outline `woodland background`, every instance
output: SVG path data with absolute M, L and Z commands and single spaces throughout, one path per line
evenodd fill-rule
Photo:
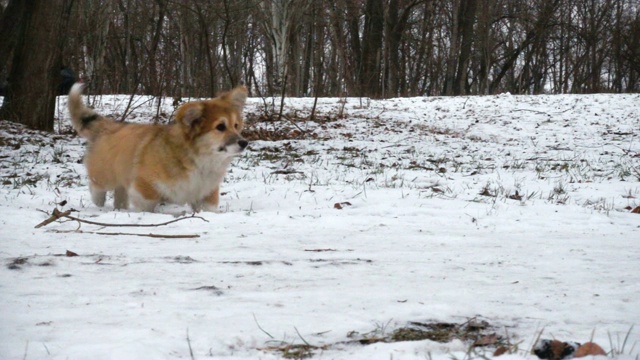
M 68 67 L 91 84 L 92 93 L 116 93 L 184 97 L 208 97 L 242 82 L 248 86 L 253 96 L 356 96 L 376 98 L 443 95 L 478 95 L 508 92 L 513 94 L 631 92 L 640 92 L 640 2 L 636 0 L 346 0 L 324 1 L 301 0 L 54 0 L 0 0 L 2 15 L 0 31 L 0 76 L 8 79 L 8 90 L 16 93 L 34 93 L 39 82 L 54 88 L 62 66 Z M 36 77 L 37 72 L 23 69 L 39 64 L 49 76 L 44 80 Z M 15 109 L 3 113 L 19 117 Z

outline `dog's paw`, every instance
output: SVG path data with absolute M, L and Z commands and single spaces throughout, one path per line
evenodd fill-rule
M 204 212 L 221 213 L 221 211 L 218 205 L 217 204 L 215 205 L 203 203 L 204 204 L 192 204 L 191 206 L 194 212 Z

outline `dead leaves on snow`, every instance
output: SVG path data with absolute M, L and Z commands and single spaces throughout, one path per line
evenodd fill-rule
M 431 322 L 409 322 L 407 326 L 399 328 L 387 335 L 386 330 L 387 325 L 382 325 L 370 333 L 363 334 L 353 331 L 347 334 L 348 340 L 335 343 L 317 345 L 311 344 L 300 336 L 303 343 L 299 344 L 271 340 L 278 345 L 270 345 L 257 350 L 280 353 L 283 358 L 292 359 L 302 359 L 314 357 L 315 353 L 333 349 L 341 349 L 346 345 L 365 346 L 377 343 L 389 343 L 427 340 L 442 343 L 448 343 L 454 340 L 459 340 L 469 345 L 469 353 L 475 353 L 476 349 L 495 348 L 492 355 L 496 357 L 506 354 L 522 353 L 518 343 L 511 343 L 509 336 L 504 337 L 496 334 L 496 328 L 484 320 L 473 318 L 463 323 Z M 543 340 L 538 341 L 531 352 L 543 360 L 564 360 L 597 355 L 606 356 L 607 354 L 600 346 L 592 342 L 582 344 L 574 342 L 563 342 L 556 340 Z M 480 358 L 488 358 L 480 353 Z
M 53 266 L 55 263 L 50 259 L 45 260 L 37 263 L 33 263 L 32 260 L 37 259 L 39 256 L 33 256 L 29 257 L 19 257 L 11 259 L 7 265 L 7 269 L 12 270 L 21 270 L 25 267 L 33 265 L 44 267 L 47 266 Z M 80 255 L 70 250 L 66 250 L 65 254 L 54 254 L 50 256 L 57 257 L 76 257 Z
M 573 358 L 578 358 L 588 356 L 594 356 L 599 355 L 606 356 L 607 354 L 597 343 L 589 342 L 582 344 L 575 342 L 562 342 L 558 340 L 541 339 L 537 343 L 532 351 L 537 356 L 541 359 L 548 360 L 561 360 Z
M 496 334 L 495 329 L 486 321 L 474 318 L 462 324 L 438 322 L 411 322 L 406 326 L 395 330 L 390 334 L 385 333 L 385 326 L 380 327 L 369 333 L 361 334 L 355 331 L 350 332 L 346 335 L 350 340 L 339 342 L 334 344 L 312 345 L 303 339 L 304 344 L 292 344 L 288 343 L 276 346 L 269 346 L 258 349 L 263 351 L 278 352 L 285 358 L 301 359 L 313 357 L 315 351 L 321 351 L 351 345 L 365 346 L 377 343 L 392 343 L 396 342 L 429 340 L 434 342 L 447 343 L 457 339 L 469 344 L 470 348 L 475 348 L 499 346 L 509 350 L 511 346 L 505 338 Z

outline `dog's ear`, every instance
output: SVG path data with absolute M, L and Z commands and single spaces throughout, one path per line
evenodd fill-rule
M 176 118 L 176 122 L 189 126 L 192 126 L 194 122 L 202 117 L 204 112 L 205 107 L 203 103 L 199 102 L 193 102 L 182 105 L 177 111 Z
M 228 92 L 224 93 L 221 97 L 223 99 L 230 102 L 238 111 L 242 111 L 246 101 L 248 95 L 248 91 L 246 87 L 241 85 L 235 88 Z

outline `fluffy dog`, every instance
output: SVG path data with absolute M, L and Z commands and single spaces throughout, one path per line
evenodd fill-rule
M 82 100 L 83 84 L 77 83 L 71 88 L 68 99 L 68 105 L 73 127 L 79 135 L 88 140 L 88 148 L 84 159 L 89 179 L 89 186 L 93 202 L 100 207 L 104 206 L 106 193 L 114 190 L 114 208 L 127 209 L 130 201 L 136 210 L 152 212 L 161 201 L 179 204 L 188 204 L 196 211 L 218 211 L 220 185 L 233 158 L 245 149 L 249 143 L 240 134 L 243 128 L 242 112 L 247 96 L 247 90 L 243 85 L 212 99 L 185 103 L 177 110 L 174 123 L 167 125 L 134 124 L 117 122 L 100 115 L 85 105 Z

